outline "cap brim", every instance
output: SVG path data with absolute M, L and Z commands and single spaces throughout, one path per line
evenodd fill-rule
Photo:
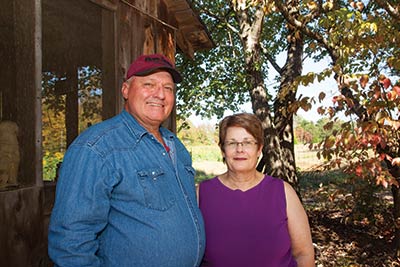
M 145 76 L 155 72 L 164 70 L 170 73 L 173 79 L 174 83 L 179 83 L 183 81 L 182 77 L 178 71 L 172 68 L 164 67 L 157 67 L 155 68 L 149 69 L 145 71 L 134 74 L 136 76 Z

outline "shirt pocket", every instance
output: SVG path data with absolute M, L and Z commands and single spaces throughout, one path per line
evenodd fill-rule
M 173 191 L 171 187 L 171 182 L 165 174 L 162 169 L 148 169 L 146 170 L 142 170 L 138 172 L 139 181 L 144 193 L 144 200 L 146 207 L 151 209 L 164 211 L 168 209 L 175 203 L 175 199 Z

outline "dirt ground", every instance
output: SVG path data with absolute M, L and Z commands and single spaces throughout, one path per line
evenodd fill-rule
M 209 161 L 203 161 L 199 162 L 193 162 L 193 167 L 197 170 L 199 170 L 210 176 L 215 175 L 221 174 L 225 172 L 226 172 L 226 166 L 225 164 L 221 162 Z
M 316 267 L 391 267 L 400 266 L 400 261 L 395 255 L 395 251 L 393 241 L 394 234 L 393 230 L 393 217 L 389 207 L 392 203 L 392 199 L 389 197 L 381 199 L 382 203 L 380 207 L 371 208 L 372 215 L 361 219 L 356 217 L 357 209 L 353 207 L 344 208 L 341 202 L 347 202 L 346 196 L 342 196 L 333 202 L 320 196 L 323 190 L 309 190 L 303 194 L 303 199 L 307 200 L 304 204 L 309 218 L 316 257 Z

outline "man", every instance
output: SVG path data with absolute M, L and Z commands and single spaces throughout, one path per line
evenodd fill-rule
M 204 252 L 205 241 L 203 220 L 196 203 L 194 176 L 190 154 L 175 135 L 159 125 L 170 115 L 175 99 L 175 83 L 182 82 L 182 77 L 171 62 L 163 55 L 155 54 L 141 56 L 131 64 L 121 91 L 125 101 L 125 108 L 119 115 L 91 127 L 80 135 L 70 146 L 65 155 L 57 185 L 56 198 L 49 226 L 49 254 L 56 266 L 111 266 L 120 267 L 129 266 L 186 267 L 199 265 Z

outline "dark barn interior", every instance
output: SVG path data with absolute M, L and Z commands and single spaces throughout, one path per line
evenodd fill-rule
M 89 125 L 108 118 L 120 112 L 122 105 L 119 89 L 123 81 L 126 70 L 132 60 L 142 53 L 163 53 L 174 61 L 176 52 L 192 58 L 196 51 L 213 48 L 214 44 L 195 10 L 187 0 L 13 0 L 0 0 L 0 85 L 0 266 L 51 266 L 47 253 L 47 226 L 53 203 L 57 177 L 57 168 L 62 154 L 75 137 Z M 166 123 L 171 130 L 175 130 L 175 119 L 173 115 Z

